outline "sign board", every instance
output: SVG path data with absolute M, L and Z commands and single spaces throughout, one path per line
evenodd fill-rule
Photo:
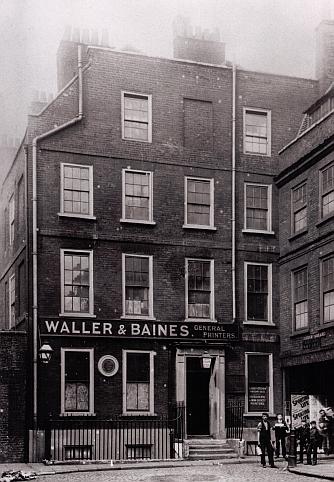
M 248 412 L 259 412 L 268 411 L 269 407 L 268 400 L 268 394 L 269 386 L 261 386 L 251 385 L 248 389 Z
M 137 321 L 127 320 L 96 321 L 77 319 L 43 319 L 38 322 L 41 335 L 100 337 L 121 338 L 164 339 L 187 340 L 206 340 L 216 342 L 234 342 L 240 339 L 238 326 L 233 324 L 225 324 L 205 322 L 174 323 Z
M 303 421 L 310 422 L 310 406 L 309 395 L 301 394 L 291 394 L 291 411 L 292 427 L 295 428 L 301 426 L 301 422 Z

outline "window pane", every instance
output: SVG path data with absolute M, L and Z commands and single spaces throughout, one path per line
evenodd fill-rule
M 307 300 L 302 302 L 298 303 L 295 304 L 295 329 L 297 330 L 305 328 L 308 326 L 308 304 Z
M 89 261 L 89 255 L 73 255 L 69 253 L 64 255 L 64 308 L 65 312 L 89 312 L 90 307 L 89 304 L 89 288 L 90 284 Z
M 267 113 L 261 112 L 247 112 L 246 110 L 245 117 L 245 142 L 246 152 L 254 153 L 267 154 Z
M 247 265 L 247 319 L 249 320 L 268 321 L 268 267 L 260 265 Z
M 63 194 L 64 200 L 63 207 L 64 213 L 83 214 L 89 214 L 89 198 L 90 194 L 89 179 L 89 168 L 77 166 L 77 167 L 64 166 L 63 175 L 64 175 L 63 182 L 64 190 Z
M 334 320 L 334 291 L 330 291 L 324 294 L 324 322 L 329 322 Z
M 89 397 L 90 375 L 90 357 L 88 352 L 65 352 L 65 411 L 89 411 Z
M 187 179 L 187 223 L 192 224 L 210 226 L 211 193 L 210 190 L 210 181 L 206 181 L 191 179 Z
M 150 194 L 149 189 L 150 177 L 150 173 L 141 173 L 125 172 L 125 215 L 126 219 L 150 220 Z
M 148 139 L 149 113 L 148 110 L 148 96 L 142 97 L 129 94 L 124 94 L 124 137 L 130 139 L 139 140 L 143 140 L 147 141 Z
M 127 362 L 126 379 L 127 383 L 126 390 L 126 404 L 127 410 L 142 411 L 149 411 L 150 406 L 149 402 L 150 382 L 150 353 L 137 353 L 127 353 Z
M 210 318 L 211 290 L 211 263 L 207 261 L 188 260 L 188 316 L 192 318 Z
M 248 361 L 248 411 L 255 412 L 268 411 L 269 409 L 269 355 L 248 355 L 247 359 Z

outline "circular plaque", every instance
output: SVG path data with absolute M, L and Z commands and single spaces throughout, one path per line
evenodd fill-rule
M 110 377 L 116 374 L 119 368 L 119 363 L 117 359 L 114 356 L 110 355 L 105 355 L 100 358 L 98 364 L 98 368 L 100 372 L 103 376 Z

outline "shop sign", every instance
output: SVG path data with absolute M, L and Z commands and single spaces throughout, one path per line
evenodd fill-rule
M 325 336 L 325 332 L 318 332 L 320 333 L 313 334 L 303 338 L 302 343 L 302 348 L 305 349 L 309 349 L 320 348 L 321 346 L 321 339 Z
M 263 386 L 250 385 L 248 391 L 248 408 L 249 412 L 259 412 L 268 410 L 268 386 Z
M 39 321 L 40 334 L 45 335 L 78 336 L 85 336 L 120 338 L 138 338 L 190 340 L 205 340 L 217 342 L 234 342 L 240 339 L 238 326 L 207 322 L 199 323 L 195 322 L 187 323 L 164 323 L 160 322 L 126 321 L 98 321 L 78 320 L 44 319 Z
M 301 426 L 301 422 L 303 421 L 310 422 L 310 404 L 309 395 L 299 394 L 291 394 L 291 407 L 292 427 L 295 428 Z

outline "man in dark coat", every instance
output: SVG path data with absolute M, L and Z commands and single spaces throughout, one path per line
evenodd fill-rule
M 310 429 L 308 425 L 304 419 L 301 426 L 297 428 L 296 432 L 297 440 L 299 440 L 299 461 L 296 463 L 303 463 L 303 458 L 304 450 L 307 450 L 310 439 Z
M 319 442 L 321 439 L 321 437 L 315 421 L 311 421 L 310 426 L 310 440 L 309 445 L 307 451 L 307 464 L 310 465 L 316 465 L 317 463 L 317 451 Z M 312 461 L 311 459 L 312 456 Z
M 267 413 L 263 413 L 262 418 L 257 427 L 258 437 L 258 445 L 261 450 L 261 463 L 263 467 L 266 467 L 266 462 L 265 455 L 267 451 L 269 463 L 271 467 L 275 467 L 274 463 L 273 454 L 273 449 L 271 441 L 271 427 L 269 422 Z

